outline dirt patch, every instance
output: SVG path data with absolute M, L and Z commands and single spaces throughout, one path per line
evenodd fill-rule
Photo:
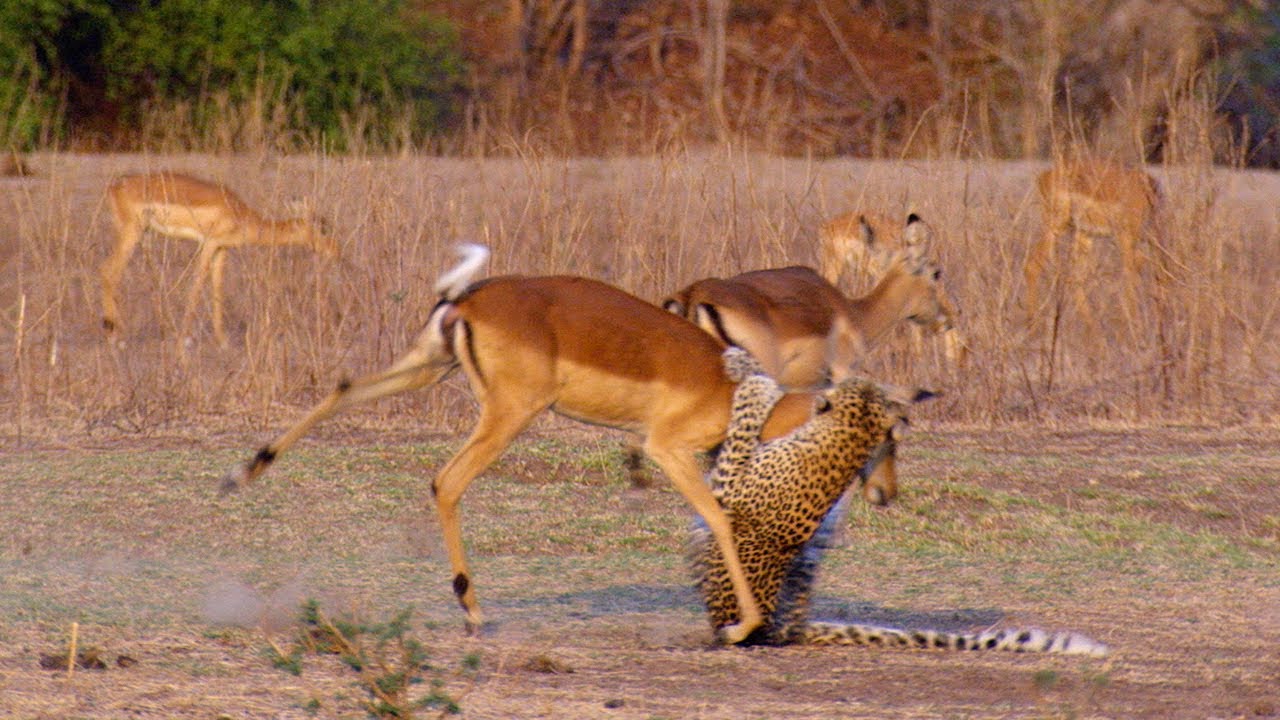
M 65 449 L 0 456 L 0 520 L 25 540 L 0 544 L 0 613 L 10 619 L 0 631 L 0 715 L 27 718 L 362 717 L 362 690 L 335 656 L 307 656 L 297 676 L 271 666 L 268 641 L 288 643 L 292 609 L 303 597 L 380 622 L 405 606 L 415 609 L 410 634 L 422 640 L 444 686 L 470 718 L 867 718 L 1006 717 L 1263 718 L 1280 716 L 1280 542 L 1275 535 L 1280 512 L 1275 429 L 1120 429 L 1002 432 L 920 429 L 901 452 L 902 496 L 890 508 L 852 512 L 849 543 L 830 552 L 814 612 L 819 618 L 959 630 L 1023 626 L 1084 632 L 1114 649 L 1106 660 L 1056 656 L 853 648 L 716 648 L 679 556 L 689 512 L 670 489 L 631 492 L 615 446 L 575 435 L 535 437 L 467 492 L 465 524 L 478 590 L 489 621 L 479 638 L 464 635 L 432 519 L 420 513 L 426 480 L 456 442 L 378 445 L 341 442 L 299 449 L 243 497 L 218 499 L 213 491 L 220 470 L 243 450 Z M 65 672 L 70 623 L 78 621 L 80 646 L 104 667 Z M 209 609 L 218 598 L 241 611 L 218 615 Z

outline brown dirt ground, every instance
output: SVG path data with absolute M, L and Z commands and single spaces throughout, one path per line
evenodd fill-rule
M 447 687 L 461 702 L 464 718 L 1034 718 L 1039 717 L 1280 718 L 1280 580 L 1273 544 L 1280 529 L 1279 436 L 1275 429 L 1104 429 L 1003 431 L 944 429 L 917 433 L 901 464 L 904 478 L 930 471 L 944 483 L 961 479 L 991 496 L 1002 492 L 1050 507 L 1080 507 L 1118 497 L 1143 499 L 1131 513 L 1187 533 L 1213 533 L 1256 548 L 1253 562 L 1211 568 L 1201 576 L 1168 560 L 1148 561 L 1142 547 L 1117 548 L 1144 569 L 1132 577 L 1105 562 L 1067 590 L 1031 589 L 1039 567 L 1010 568 L 980 549 L 953 563 L 927 553 L 901 555 L 897 566 L 876 565 L 853 546 L 832 551 L 821 585 L 819 616 L 968 629 L 990 624 L 1050 626 L 1083 631 L 1115 648 L 1108 659 L 853 648 L 714 648 L 692 592 L 682 580 L 678 553 L 609 554 L 605 562 L 572 552 L 490 558 L 479 573 L 490 624 L 480 637 L 465 637 L 444 585 L 438 550 L 424 552 L 433 569 L 405 580 L 430 625 L 418 630 L 441 665 L 475 652 L 482 664 L 473 680 L 449 674 Z M 289 718 L 362 716 L 352 676 L 333 657 L 309 657 L 301 677 L 275 670 L 266 660 L 261 630 L 218 626 L 166 605 L 165 574 L 144 572 L 150 557 L 98 556 L 69 542 L 69 552 L 8 542 L 0 559 L 12 584 L 0 585 L 0 600 L 33 591 L 49 605 L 20 611 L 0 629 L 0 716 L 24 718 Z M 129 575 L 132 591 L 156 598 L 157 614 L 95 616 L 68 599 L 67 586 L 81 586 L 81 599 L 100 587 L 77 573 L 48 570 L 79 562 L 83 573 Z M 372 475 L 423 470 L 406 451 L 385 438 L 375 450 L 373 437 L 349 437 L 337 444 L 339 456 L 369 465 Z M 67 673 L 40 668 L 39 656 L 65 651 L 66 628 L 57 619 L 78 616 L 83 643 L 97 648 L 107 668 Z M 557 484 L 574 479 L 574 468 L 553 466 L 539 453 L 518 453 L 494 471 L 545 493 L 549 473 Z M 883 515 L 890 527 L 931 498 L 939 501 L 933 512 L 981 520 L 980 505 L 943 492 L 923 493 L 907 484 L 901 501 Z M 670 491 L 627 492 L 620 478 L 603 495 L 621 497 L 624 512 L 656 517 L 681 511 Z M 320 551 L 358 556 L 355 567 L 393 583 L 396 566 L 368 560 L 379 553 L 376 521 L 346 547 Z M 282 606 L 326 582 L 316 579 L 280 589 L 265 604 Z M 7 495 L 5 520 L 21 534 L 23 512 L 37 525 L 39 508 L 13 509 L 22 500 Z M 227 529 L 214 524 L 188 531 L 217 555 Z M 288 622 L 279 611 L 274 621 L 277 642 L 288 642 Z M 33 449 L 9 462 L 39 464 L 45 451 Z M 95 451 L 79 451 L 69 457 L 91 462 Z M 289 517 L 288 523 L 310 528 L 307 518 Z M 117 666 L 121 654 L 137 664 Z

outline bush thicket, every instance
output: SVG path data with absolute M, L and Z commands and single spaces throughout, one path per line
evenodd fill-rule
M 418 138 L 439 131 L 448 118 L 455 87 L 464 70 L 457 32 L 448 21 L 425 13 L 404 13 L 401 0 L 347 0 L 338 4 L 298 0 L 158 0 L 120 3 L 107 0 L 13 0 L 0 11 L 0 66 L 15 69 L 0 79 L 0 110 L 9 121 L 7 142 L 22 146 L 36 141 L 40 117 L 47 117 L 61 99 L 71 120 L 90 117 L 109 126 L 103 129 L 118 138 L 122 130 L 136 123 L 147 104 L 186 103 L 197 130 L 218 121 L 228 106 L 241 107 L 261 101 L 265 90 L 274 107 L 287 107 L 286 128 L 321 135 L 317 139 L 339 143 L 350 139 L 353 126 L 374 141 L 407 134 Z

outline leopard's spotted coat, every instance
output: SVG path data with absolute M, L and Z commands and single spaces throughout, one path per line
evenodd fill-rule
M 818 622 L 808 620 L 809 600 L 823 551 L 843 517 L 842 507 L 832 508 L 855 477 L 866 474 L 895 450 L 894 428 L 904 420 L 905 402 L 891 399 L 882 387 L 864 379 L 849 379 L 820 395 L 813 420 L 787 436 L 764 444 L 758 439 L 764 423 L 782 393 L 745 352 L 731 347 L 724 355 L 729 377 L 741 381 L 734 397 L 730 426 L 710 478 L 714 491 L 731 518 L 738 554 L 767 621 L 744 642 L 763 644 L 852 644 L 955 649 L 990 649 L 1106 655 L 1107 647 L 1081 635 L 1014 629 L 965 634 L 926 630 L 906 630 L 868 625 Z M 716 630 L 737 622 L 737 604 L 718 549 L 705 528 L 696 525 L 690 554 L 699 590 Z

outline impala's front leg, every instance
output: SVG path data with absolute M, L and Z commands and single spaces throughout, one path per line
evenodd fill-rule
M 661 467 L 675 486 L 704 520 L 719 548 L 732 582 L 739 610 L 739 623 L 721 629 L 723 639 L 732 645 L 741 642 L 763 623 L 763 618 L 738 556 L 730 522 L 722 507 L 702 478 L 695 456 L 690 452 L 675 451 L 656 444 L 651 436 L 645 448 L 650 457 Z
M 217 245 L 204 239 L 200 244 L 192 283 L 188 291 L 186 308 L 184 312 L 178 343 L 179 352 L 185 356 L 187 345 L 194 342 L 192 331 L 195 312 L 205 284 L 208 279 L 213 259 L 220 249 Z
M 116 242 L 112 253 L 100 268 L 100 275 L 102 294 L 102 326 L 109 333 L 115 332 L 121 324 L 118 302 L 119 285 L 128 262 L 142 237 L 143 226 L 130 215 L 117 210 L 113 207 L 113 214 L 116 224 Z

